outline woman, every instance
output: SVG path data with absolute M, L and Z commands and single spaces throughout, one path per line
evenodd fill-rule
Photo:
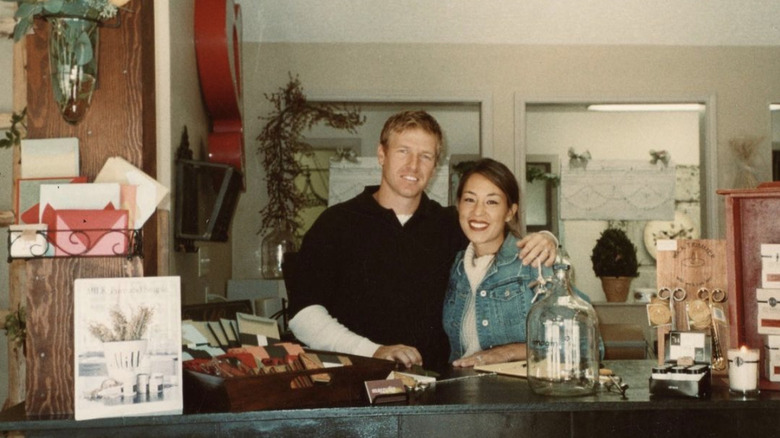
M 518 256 L 516 243 L 519 239 L 519 187 L 512 172 L 504 165 L 492 159 L 482 159 L 464 173 L 457 190 L 459 224 L 470 242 L 467 249 L 458 253 L 450 273 L 450 279 L 444 305 L 443 323 L 451 345 L 450 361 L 457 367 L 470 367 L 476 365 L 522 360 L 526 358 L 526 317 L 531 307 L 534 294 L 530 285 L 538 276 L 537 268 L 523 265 Z

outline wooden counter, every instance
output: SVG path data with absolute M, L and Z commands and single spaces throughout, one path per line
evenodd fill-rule
M 711 399 L 651 399 L 648 389 L 648 379 L 654 360 L 638 361 L 609 361 L 605 363 L 630 385 L 625 401 L 618 393 L 602 391 L 593 396 L 570 398 L 541 397 L 531 392 L 524 380 L 492 375 L 439 383 L 435 388 L 421 393 L 410 404 L 268 411 L 152 417 L 128 417 L 77 422 L 69 419 L 26 420 L 22 404 L 0 414 L 0 431 L 21 430 L 27 437 L 48 436 L 110 436 L 114 438 L 129 436 L 221 436 L 305 436 L 438 437 L 499 436 L 576 437 L 586 436 L 607 437 L 706 436 L 760 436 L 761 432 L 779 430 L 780 392 L 763 391 L 754 401 L 730 397 L 727 387 L 716 384 Z

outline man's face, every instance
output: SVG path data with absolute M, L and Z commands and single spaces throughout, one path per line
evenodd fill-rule
M 387 187 L 392 195 L 407 198 L 419 198 L 433 176 L 436 167 L 437 151 L 437 142 L 434 136 L 421 129 L 414 128 L 398 133 L 394 132 L 390 134 L 386 148 L 380 145 L 377 152 L 379 162 L 382 167 L 382 185 Z

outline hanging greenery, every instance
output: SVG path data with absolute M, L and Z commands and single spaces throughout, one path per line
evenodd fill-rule
M 27 126 L 25 122 L 26 114 L 26 107 L 19 113 L 13 113 L 11 117 L 11 125 L 5 134 L 5 138 L 0 138 L 0 148 L 8 148 L 14 146 L 18 146 L 21 144 L 21 140 L 26 134 L 26 130 Z
M 353 105 L 330 103 L 314 103 L 307 100 L 298 77 L 290 75 L 289 81 L 286 86 L 271 94 L 265 94 L 265 98 L 273 105 L 273 109 L 268 115 L 258 118 L 266 123 L 257 139 L 260 144 L 258 151 L 262 156 L 262 164 L 266 172 L 265 180 L 268 197 L 268 204 L 260 210 L 261 222 L 259 234 L 278 227 L 284 227 L 297 235 L 302 225 L 298 216 L 301 209 L 305 207 L 305 197 L 295 186 L 294 180 L 303 170 L 295 155 L 301 153 L 308 154 L 311 148 L 302 138 L 302 132 L 320 123 L 355 134 L 356 128 L 365 123 L 365 117 L 360 115 L 360 109 Z
M 26 334 L 26 315 L 25 308 L 20 305 L 15 312 L 13 311 L 7 314 L 5 318 L 4 325 L 9 342 L 14 344 L 14 346 L 23 348 L 25 344 Z
M 549 182 L 555 187 L 559 186 L 560 180 L 559 176 L 549 172 L 546 172 L 538 167 L 528 166 L 526 173 L 526 181 L 530 183 L 536 180 L 540 180 Z

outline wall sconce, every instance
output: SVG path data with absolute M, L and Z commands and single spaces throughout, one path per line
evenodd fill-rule
M 49 17 L 50 28 L 49 41 L 49 56 L 51 83 L 55 101 L 64 120 L 71 124 L 76 124 L 81 120 L 90 104 L 97 80 L 98 68 L 98 54 L 99 34 L 97 21 L 75 17 Z
M 35 16 L 44 18 L 50 23 L 49 44 L 49 57 L 51 80 L 55 100 L 65 121 L 71 124 L 76 124 L 82 119 L 90 103 L 97 81 L 99 32 L 98 27 L 100 23 L 116 16 L 119 8 L 130 0 L 5 0 L 17 2 L 17 9 L 15 13 L 14 40 L 19 41 L 32 29 Z

